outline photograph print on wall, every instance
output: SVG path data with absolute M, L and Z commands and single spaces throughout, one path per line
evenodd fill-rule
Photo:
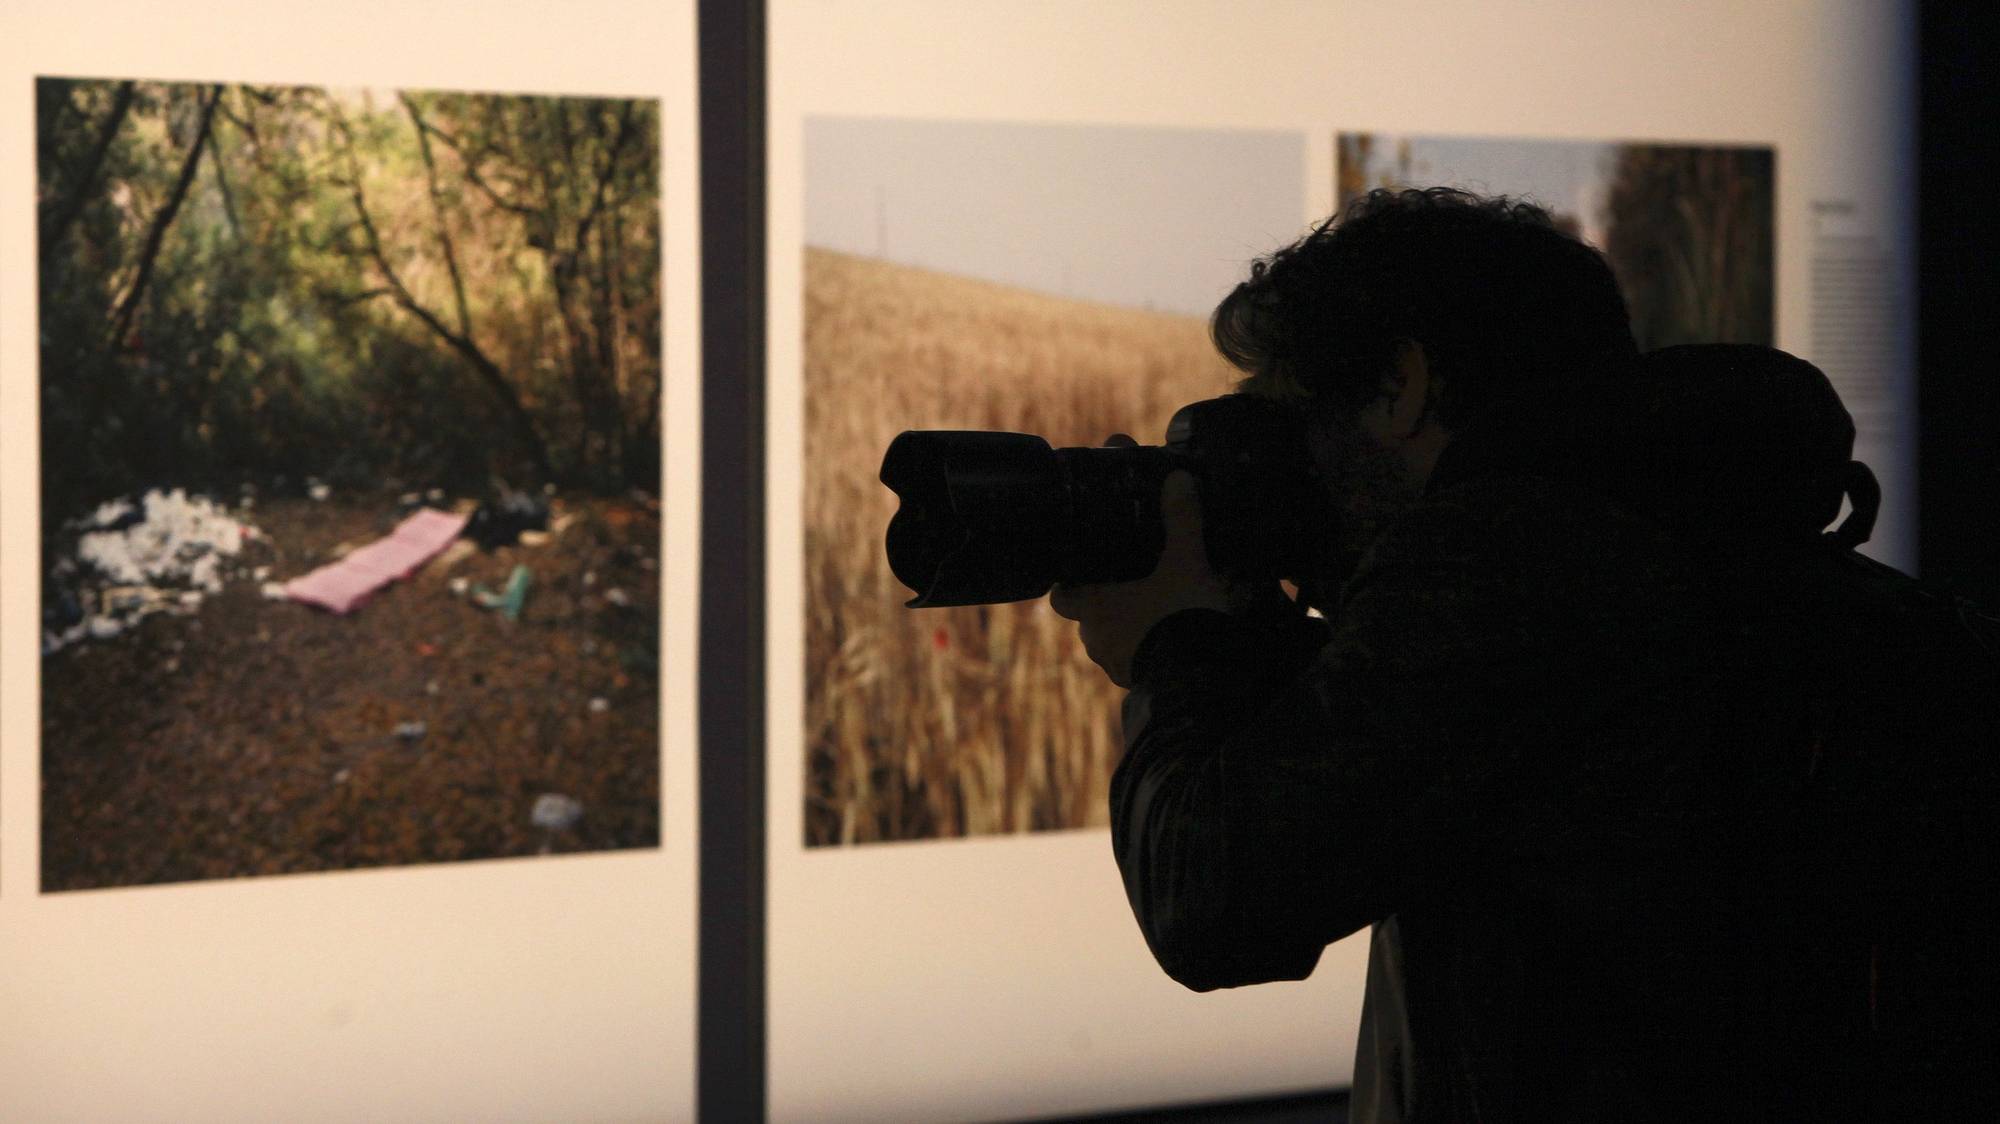
M 36 87 L 40 334 L 43 890 L 65 890 L 659 845 L 660 116 L 657 100 L 47 78 Z
M 1344 132 L 1336 136 L 1336 194 L 1342 208 L 1372 189 L 1442 186 L 1525 198 L 1550 210 L 1559 225 L 1605 253 L 1626 299 L 1641 350 L 1691 343 L 1743 343 L 1775 346 L 1775 152 L 1769 147 L 1668 145 L 1639 142 L 1450 137 Z
M 1057 447 L 1098 444 L 1116 432 L 1156 445 L 1179 406 L 1229 392 L 1238 377 L 1208 342 L 1207 317 L 1258 257 L 1297 237 L 1304 223 L 1304 136 L 1277 132 L 821 117 L 805 121 L 804 329 L 805 845 L 967 837 L 1106 825 L 1110 770 L 1119 753 L 1118 692 L 1082 651 L 1074 624 L 1055 615 L 1046 598 L 980 606 L 905 608 L 913 593 L 890 571 L 883 538 L 898 501 L 876 478 L 887 446 L 905 429 L 1003 430 L 1039 435 Z

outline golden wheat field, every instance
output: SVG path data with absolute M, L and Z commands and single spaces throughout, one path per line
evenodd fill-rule
M 1109 775 L 1119 749 L 1118 692 L 1084 655 L 1073 624 L 1055 615 L 1046 600 L 964 608 L 906 609 L 911 593 L 890 571 L 882 542 L 897 501 L 876 477 L 889 441 L 904 429 L 998 429 L 1038 433 L 1057 445 L 1096 444 L 1115 431 L 1156 443 L 1175 408 L 1228 391 L 1235 374 L 1210 348 L 1203 320 L 1087 303 L 811 248 L 805 261 L 806 843 L 821 845 L 1086 827 L 1106 823 Z

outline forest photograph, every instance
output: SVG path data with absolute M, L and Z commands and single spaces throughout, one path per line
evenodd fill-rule
M 1101 827 L 1108 822 L 1109 775 L 1119 754 L 1119 692 L 1084 654 L 1074 624 L 1055 615 L 1047 600 L 916 610 L 888 565 L 883 536 L 898 502 L 876 477 L 889 442 L 909 428 L 1002 430 L 1038 434 L 1056 446 L 1095 445 L 1119 431 L 1156 445 L 1179 406 L 1229 392 L 1238 376 L 1209 345 L 1205 316 L 1261 255 L 1297 236 L 1304 223 L 1304 137 L 1284 132 L 820 117 L 806 121 L 804 294 L 805 840 L 809 848 Z
M 1775 346 L 1775 153 L 1770 147 L 1673 145 L 1626 141 L 1603 142 L 1490 137 L 1441 137 L 1343 131 L 1336 138 L 1336 196 L 1342 207 L 1373 188 L 1452 186 L 1475 192 L 1524 197 L 1550 210 L 1558 224 L 1604 253 L 1626 298 L 1638 344 L 1643 351 L 1690 343 L 1745 343 Z
M 654 846 L 660 839 L 658 675 L 662 363 L 660 105 L 648 99 L 44 77 L 36 85 L 40 447 L 42 889 L 66 890 Z

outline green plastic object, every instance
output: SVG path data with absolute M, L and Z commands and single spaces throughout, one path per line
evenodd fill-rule
M 511 621 L 518 622 L 532 578 L 531 570 L 525 565 L 517 565 L 513 570 L 503 590 L 496 594 L 483 586 L 476 586 L 471 590 L 477 602 L 484 607 L 500 611 Z

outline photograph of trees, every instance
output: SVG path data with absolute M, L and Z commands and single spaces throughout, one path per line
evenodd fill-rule
M 43 889 L 53 890 L 658 845 L 658 640 L 662 359 L 659 105 L 652 100 L 44 77 L 37 86 L 42 583 Z
M 1525 196 L 1551 210 L 1560 224 L 1604 252 L 1626 296 L 1639 346 L 1645 350 L 1687 343 L 1735 342 L 1775 346 L 1775 153 L 1770 147 L 1702 146 L 1509 138 L 1457 138 L 1350 132 L 1337 135 L 1337 197 L 1342 205 L 1375 187 L 1454 186 L 1481 193 Z

